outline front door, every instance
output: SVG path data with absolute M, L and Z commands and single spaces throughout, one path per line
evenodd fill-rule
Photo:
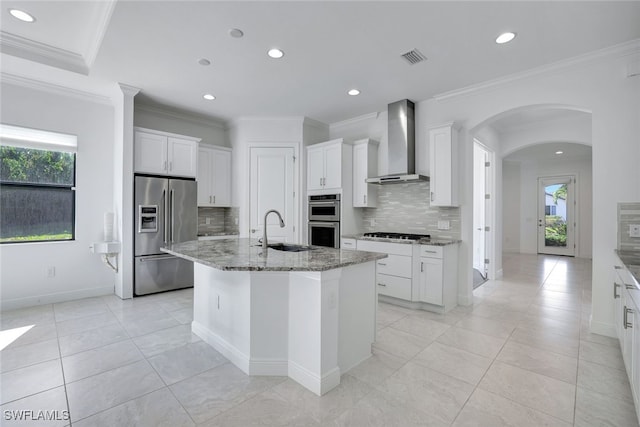
M 538 249 L 538 253 L 556 255 L 575 256 L 575 176 L 560 176 L 539 178 Z
M 268 241 L 297 242 L 295 225 L 297 218 L 295 211 L 295 149 L 291 147 L 250 147 L 250 238 L 259 238 L 263 237 L 264 223 L 264 216 L 267 211 L 275 208 L 282 216 L 286 227 L 281 228 L 276 214 L 272 213 L 267 217 L 267 225 Z

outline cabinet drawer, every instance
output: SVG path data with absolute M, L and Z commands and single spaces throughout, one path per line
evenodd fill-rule
M 346 238 L 342 238 L 341 241 L 341 249 L 351 250 L 355 250 L 356 248 L 356 240 L 354 239 Z
M 390 254 L 387 258 L 381 259 L 376 262 L 377 268 L 377 273 L 382 274 L 410 278 L 412 277 L 412 257 Z
M 441 246 L 437 246 L 421 245 L 420 250 L 420 256 L 422 257 L 437 258 L 442 258 L 443 256 L 443 247 Z
M 376 278 L 377 288 L 379 294 L 393 297 L 411 301 L 411 290 L 412 284 L 411 279 L 387 275 L 385 274 L 377 274 Z
M 373 241 L 361 240 L 357 240 L 357 246 L 358 250 L 398 255 L 411 256 L 413 244 L 394 243 Z

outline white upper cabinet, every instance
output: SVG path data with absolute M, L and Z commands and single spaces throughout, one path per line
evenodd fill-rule
M 198 186 L 198 206 L 207 207 L 227 207 L 231 205 L 231 149 L 222 147 L 214 147 L 201 145 L 198 151 L 198 172 L 197 176 Z
M 430 165 L 430 194 L 432 206 L 458 206 L 458 170 L 457 166 L 458 162 L 458 132 L 453 123 L 450 123 L 429 129 Z
M 316 190 L 341 190 L 342 184 L 343 139 L 337 139 L 328 142 L 317 144 L 307 147 L 307 188 L 309 191 Z
M 353 153 L 353 207 L 377 207 L 377 189 L 375 185 L 366 183 L 366 179 L 377 176 L 378 154 L 378 142 L 370 139 L 359 140 L 354 142 Z
M 197 167 L 197 158 L 199 138 L 170 134 L 164 132 L 140 128 L 136 128 L 134 142 L 134 172 L 139 173 L 144 173 L 185 177 L 196 177 Z

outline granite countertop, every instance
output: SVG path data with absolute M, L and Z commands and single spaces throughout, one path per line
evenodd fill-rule
M 299 252 L 287 252 L 269 248 L 265 255 L 262 248 L 257 239 L 239 238 L 232 239 L 191 241 L 174 244 L 160 250 L 182 258 L 225 271 L 324 271 L 377 260 L 388 256 L 384 254 L 361 251 L 345 250 L 314 246 L 312 250 Z
M 640 290 L 640 251 L 628 251 L 616 250 L 615 252 L 623 263 L 625 267 L 631 274 L 636 282 L 635 284 Z
M 234 232 L 226 232 L 222 231 L 220 232 L 213 232 L 199 233 L 198 232 L 197 237 L 204 237 L 223 236 L 236 236 L 240 233 Z
M 453 244 L 457 244 L 462 241 L 458 239 L 435 239 L 435 238 L 415 240 L 399 239 L 395 239 L 374 237 L 370 237 L 360 234 L 356 235 L 346 235 L 340 236 L 344 238 L 349 238 L 359 240 L 363 240 L 385 242 L 393 243 L 410 244 L 428 245 L 435 246 L 445 246 Z

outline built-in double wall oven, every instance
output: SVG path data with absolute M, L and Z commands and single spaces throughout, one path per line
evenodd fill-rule
M 340 248 L 340 195 L 336 194 L 332 195 L 315 195 L 309 196 L 308 217 L 308 234 L 309 244 L 314 245 L 336 248 Z

